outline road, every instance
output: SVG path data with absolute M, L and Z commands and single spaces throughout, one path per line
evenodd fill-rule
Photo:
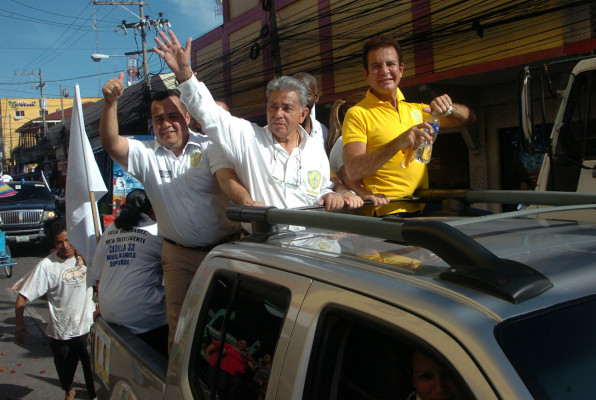
M 13 258 L 18 263 L 13 268 L 13 274 L 12 278 L 7 278 L 4 268 L 0 268 L 0 400 L 25 399 L 29 400 L 60 399 L 64 398 L 64 393 L 60 387 L 50 348 L 44 332 L 49 316 L 46 301 L 36 300 L 28 304 L 25 314 L 25 323 L 29 333 L 25 345 L 16 344 L 14 338 L 14 306 L 17 294 L 9 288 L 30 270 L 44 257 L 48 254 L 48 247 L 41 245 L 12 245 L 11 249 Z M 82 370 L 79 363 L 75 377 L 76 399 L 89 399 L 85 388 Z

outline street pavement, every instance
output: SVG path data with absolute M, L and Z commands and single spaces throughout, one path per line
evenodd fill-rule
M 55 400 L 64 398 L 64 392 L 61 388 L 59 382 L 45 330 L 49 317 L 49 313 L 46 302 L 42 300 L 36 300 L 27 304 L 24 322 L 29 332 L 24 345 L 16 344 L 14 337 L 14 324 L 15 320 L 14 307 L 17 294 L 10 289 L 20 278 L 28 273 L 43 258 L 48 254 L 48 247 L 41 245 L 31 245 L 21 246 L 11 245 L 12 258 L 19 263 L 13 267 L 13 274 L 12 278 L 7 278 L 4 268 L 0 266 L 0 400 L 11 400 L 20 399 L 35 400 L 50 399 Z M 82 369 L 79 362 L 75 377 L 76 399 L 88 399 Z

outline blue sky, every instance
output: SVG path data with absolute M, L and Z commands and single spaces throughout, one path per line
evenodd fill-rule
M 109 79 L 126 69 L 126 57 L 113 57 L 96 63 L 89 56 L 94 53 L 118 55 L 142 49 L 141 34 L 135 35 L 130 29 L 125 36 L 122 30 L 114 32 L 124 19 L 128 23 L 138 22 L 139 6 L 93 5 L 93 0 L 54 0 L 50 1 L 28 0 L 1 0 L 0 5 L 0 49 L 2 53 L 0 60 L 0 98 L 40 98 L 40 90 L 33 88 L 39 81 L 39 69 L 46 84 L 44 91 L 45 97 L 59 97 L 60 85 L 74 95 L 74 85 L 78 82 L 82 97 L 99 97 L 101 87 Z M 222 24 L 222 17 L 215 14 L 216 0 L 145 0 L 144 14 L 156 20 L 160 11 L 169 21 L 172 29 L 182 41 L 189 37 L 197 38 Z M 159 73 L 162 66 L 157 55 L 149 54 L 149 73 Z M 154 46 L 155 30 L 147 34 L 147 48 Z M 94 15 L 97 22 L 97 30 L 94 29 Z M 30 72 L 36 75 L 15 75 Z M 124 3 L 128 0 L 114 0 L 119 3 Z M 169 72 L 166 65 L 163 72 Z

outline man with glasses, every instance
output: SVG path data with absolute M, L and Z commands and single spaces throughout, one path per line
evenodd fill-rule
M 232 166 L 219 149 L 205 136 L 189 131 L 190 116 L 180 101 L 178 92 L 171 90 L 153 94 L 150 108 L 153 129 L 155 136 L 155 141 L 141 141 L 120 136 L 118 121 L 118 104 L 124 92 L 123 73 L 119 77 L 111 79 L 103 86 L 104 103 L 100 125 L 100 138 L 102 146 L 123 169 L 141 181 L 155 211 L 159 234 L 164 237 L 161 255 L 169 330 L 169 348 L 171 348 L 180 311 L 187 291 L 194 275 L 205 256 L 216 245 L 238 239 L 240 226 L 226 218 L 225 211 L 230 199 L 220 189 L 214 173 Z
M 319 205 L 324 205 L 326 210 L 332 211 L 352 204 L 348 198 L 352 193 L 337 187 L 333 192 L 328 160 L 321 141 L 310 137 L 300 125 L 308 114 L 307 102 L 308 88 L 296 78 L 285 76 L 273 79 L 267 86 L 267 127 L 261 127 L 246 120 L 234 117 L 216 104 L 206 86 L 196 78 L 190 67 L 190 38 L 184 49 L 171 30 L 170 38 L 163 32 L 158 33 L 162 39 L 156 38 L 158 47 L 152 48 L 168 65 L 175 74 L 178 81 L 182 101 L 190 112 L 201 124 L 205 133 L 215 142 L 219 144 L 228 158 L 232 162 L 240 180 L 246 188 L 239 186 L 236 195 L 231 196 L 234 202 L 240 204 L 262 203 L 280 208 L 290 208 Z

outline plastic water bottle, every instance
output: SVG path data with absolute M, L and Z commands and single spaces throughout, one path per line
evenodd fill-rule
M 424 139 L 421 145 L 417 149 L 414 158 L 417 161 L 426 164 L 428 164 L 431 158 L 432 150 L 432 143 Z M 433 139 L 433 143 L 436 139 L 440 128 L 440 121 L 437 115 L 432 114 L 424 120 L 431 125 L 433 131 L 429 133 Z

